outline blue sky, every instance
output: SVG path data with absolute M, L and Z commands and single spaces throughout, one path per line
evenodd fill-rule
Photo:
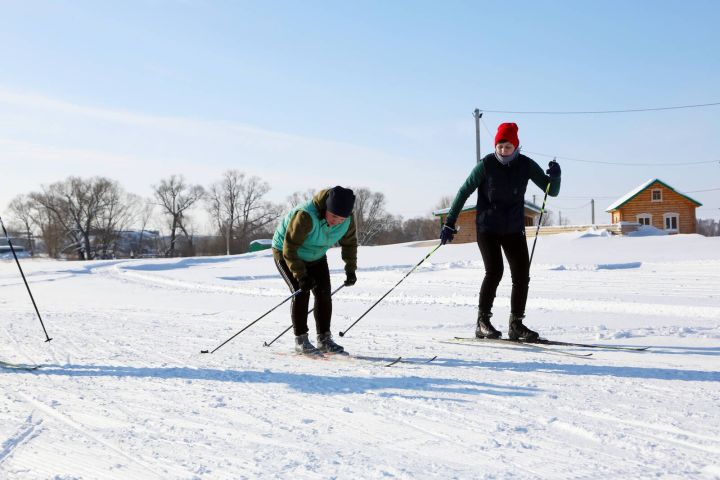
M 5 165 L 0 207 L 16 196 L 70 175 L 103 175 L 117 179 L 131 192 L 149 196 L 151 185 L 172 173 L 181 173 L 193 182 L 208 185 L 230 167 L 261 176 L 272 185 L 271 198 L 280 202 L 293 191 L 335 184 L 363 186 L 386 193 L 390 213 L 412 216 L 427 214 L 443 195 L 453 195 L 475 163 L 473 109 L 525 111 L 608 110 L 720 102 L 720 36 L 716 27 L 720 6 L 716 1 L 515 1 L 432 2 L 412 1 L 305 2 L 180 1 L 31 1 L 0 1 L 0 157 Z M 564 179 L 560 197 L 549 204 L 577 223 L 590 221 L 589 199 L 595 198 L 597 222 L 610 221 L 603 208 L 645 180 L 657 177 L 703 203 L 700 218 L 720 218 L 720 106 L 709 108 L 611 115 L 558 116 L 485 113 L 484 122 L 492 132 L 503 121 L 517 121 L 524 151 L 560 156 Z M 491 137 L 482 130 L 483 153 L 489 153 Z M 544 167 L 550 158 L 530 153 Z M 530 185 L 527 198 L 542 193 Z M 570 158 L 621 165 L 580 162 Z M 714 163 L 686 166 L 700 160 Z

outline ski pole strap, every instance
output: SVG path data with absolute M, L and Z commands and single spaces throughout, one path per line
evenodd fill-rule
M 428 258 L 444 244 L 440 243 L 432 250 L 409 271 L 389 290 L 379 299 L 367 310 L 354 322 L 344 331 L 340 331 L 339 334 L 340 337 L 344 337 L 346 333 L 366 315 L 387 296 Z
M 201 350 L 200 354 L 201 353 L 213 353 L 229 342 L 249 328 L 263 318 L 297 295 L 303 291 L 298 289 L 291 295 L 265 313 L 236 333 L 221 344 L 211 351 L 205 350 Z
M 264 342 L 263 346 L 265 347 L 269 347 L 270 346 L 277 340 L 290 330 L 293 326 L 292 324 L 288 327 L 281 333 L 271 341 L 268 343 L 269 342 Z M 331 297 L 346 285 L 342 284 L 340 286 L 331 293 Z M 313 312 L 314 308 L 314 307 L 308 311 L 308 315 Z

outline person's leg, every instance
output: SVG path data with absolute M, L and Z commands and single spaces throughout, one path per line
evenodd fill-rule
M 511 313 L 509 319 L 508 337 L 512 340 L 531 342 L 536 341 L 539 337 L 538 333 L 526 327 L 523 322 L 529 287 L 529 256 L 526 238 L 523 233 L 502 236 L 502 246 L 510 267 L 512 280 L 511 305 Z
M 506 235 L 501 237 L 501 244 L 510 268 L 512 282 L 511 301 L 511 313 L 519 317 L 524 316 L 528 293 L 529 285 L 529 256 L 526 237 L 523 233 Z
M 291 317 L 295 336 L 303 335 L 308 333 L 307 316 L 310 292 L 302 292 L 293 297 L 291 301 Z M 299 284 L 290 270 L 283 258 L 282 253 L 277 250 L 273 249 L 273 257 L 278 270 L 290 289 L 292 294 L 299 289 Z
M 485 274 L 480 291 L 476 335 L 477 338 L 499 338 L 502 334 L 494 328 L 490 322 L 492 308 L 496 294 L 497 289 L 503 274 L 503 265 L 501 248 L 498 236 L 493 234 L 478 233 L 477 237 L 477 241 L 483 261 L 485 269 Z
M 479 311 L 483 313 L 490 313 L 495 299 L 497 289 L 503 274 L 503 264 L 501 248 L 499 237 L 494 234 L 478 233 L 477 237 L 477 241 L 484 265 L 485 270 L 485 274 L 480 291 L 479 304 Z
M 316 323 L 317 341 L 317 346 L 322 352 L 331 353 L 342 353 L 345 349 L 333 341 L 331 330 L 332 304 L 330 275 L 326 256 L 324 258 L 309 265 L 309 273 L 313 276 L 316 286 L 313 290 L 314 298 L 314 314 Z
M 317 334 L 329 332 L 331 322 L 332 310 L 331 287 L 329 269 L 326 256 L 321 259 L 308 264 L 308 273 L 315 281 L 315 288 L 313 289 L 314 301 L 314 308 L 313 312 L 316 324 L 316 328 Z

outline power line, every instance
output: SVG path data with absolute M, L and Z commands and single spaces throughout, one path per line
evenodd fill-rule
M 494 110 L 481 110 L 481 112 L 486 113 L 521 114 L 534 114 L 557 115 L 593 114 L 633 113 L 640 112 L 657 111 L 683 109 L 708 107 L 720 105 L 720 101 L 714 103 L 710 103 L 686 105 L 662 107 L 629 109 L 615 110 L 585 111 L 516 111 Z
M 658 162 L 646 163 L 618 162 L 612 162 L 593 160 L 582 159 L 554 154 L 549 154 L 525 150 L 521 151 L 534 155 L 563 160 L 573 161 L 586 163 L 622 166 L 648 166 L 652 167 L 663 166 L 684 166 L 720 163 L 720 160 L 713 160 L 693 162 L 681 162 L 659 163 Z M 494 137 L 485 123 L 481 118 L 481 121 L 490 138 Z
M 564 199 L 581 199 L 590 198 L 594 199 L 611 198 L 618 198 L 621 196 L 620 194 L 616 195 L 602 195 L 598 194 L 598 195 L 589 194 L 580 196 L 581 195 L 564 195 L 564 194 L 560 196 Z
M 586 208 L 591 205 L 591 201 L 586 203 L 580 206 L 574 207 L 569 207 L 559 206 L 553 203 L 552 204 L 548 204 L 549 207 L 560 210 L 574 210 Z
M 525 150 L 525 152 L 535 155 L 560 159 L 564 160 L 588 163 L 612 165 L 629 166 L 683 166 L 705 164 L 720 163 L 720 161 L 716 160 L 692 162 L 684 162 L 660 163 L 656 162 L 648 163 L 614 162 L 610 162 L 593 160 L 589 160 L 557 155 L 547 154 Z
M 695 193 L 712 191 L 716 191 L 720 190 L 720 188 L 712 188 L 710 189 L 698 190 L 692 191 L 688 191 L 684 193 Z

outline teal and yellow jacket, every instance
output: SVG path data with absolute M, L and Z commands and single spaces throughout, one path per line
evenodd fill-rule
M 354 273 L 357 267 L 357 248 L 358 244 L 353 214 L 340 224 L 330 227 L 325 219 L 326 205 L 329 189 L 325 189 L 318 192 L 313 199 L 294 208 L 285 216 L 276 229 L 273 239 L 273 248 L 282 252 L 283 257 L 294 276 L 298 279 L 304 275 L 306 271 L 305 262 L 312 262 L 320 259 L 326 255 L 327 250 L 337 243 L 342 247 L 341 255 L 345 263 L 345 269 L 347 273 Z

